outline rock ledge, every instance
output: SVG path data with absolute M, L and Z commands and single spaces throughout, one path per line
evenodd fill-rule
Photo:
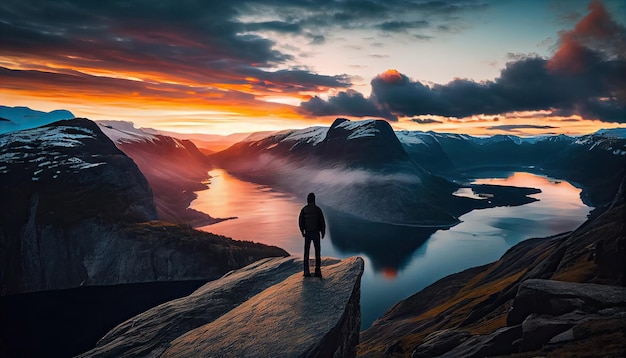
M 304 278 L 301 273 L 302 259 L 292 257 L 265 259 L 236 271 L 231 272 L 220 279 L 208 283 L 187 297 L 165 303 L 141 314 L 121 324 L 106 335 L 93 350 L 83 353 L 82 357 L 129 356 L 173 357 L 222 356 L 322 357 L 335 356 L 347 357 L 354 356 L 359 337 L 360 317 L 360 281 L 364 265 L 362 258 L 354 257 L 343 260 L 324 258 L 322 268 L 324 278 Z

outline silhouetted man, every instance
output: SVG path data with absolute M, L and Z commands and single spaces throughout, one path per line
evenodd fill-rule
M 322 211 L 315 203 L 315 197 L 314 193 L 309 193 L 307 197 L 307 205 L 302 208 L 299 217 L 299 227 L 304 239 L 304 277 L 310 277 L 309 260 L 310 245 L 312 241 L 315 249 L 315 276 L 322 278 L 320 266 L 321 265 L 320 242 L 320 236 L 324 239 L 326 227 L 324 217 Z

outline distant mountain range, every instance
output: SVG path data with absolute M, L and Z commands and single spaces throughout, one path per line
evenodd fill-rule
M 490 168 L 495 169 L 523 168 L 568 180 L 583 186 L 587 200 L 594 205 L 603 205 L 611 200 L 619 185 L 620 179 L 626 169 L 626 132 L 622 129 L 600 130 L 593 134 L 577 137 L 570 137 L 565 135 L 545 136 L 526 138 L 508 135 L 501 135 L 483 138 L 464 135 L 429 132 L 397 132 L 398 137 L 411 158 L 429 171 L 442 176 L 458 178 L 465 176 L 471 177 L 472 171 Z
M 101 128 L 118 146 L 136 162 L 150 183 L 160 216 L 176 222 L 209 223 L 214 219 L 186 208 L 194 196 L 193 192 L 205 188 L 206 173 L 211 165 L 220 166 L 241 177 L 256 182 L 275 185 L 298 195 L 316 191 L 326 204 L 337 210 L 373 221 L 414 225 L 453 225 L 458 216 L 483 204 L 451 196 L 458 187 L 454 182 L 471 179 L 474 171 L 489 169 L 523 169 L 565 179 L 583 186 L 585 200 L 594 205 L 606 203 L 615 191 L 626 159 L 626 128 L 606 129 L 586 136 L 570 137 L 566 135 L 526 137 L 499 135 L 488 137 L 417 131 L 393 131 L 387 122 L 374 120 L 356 121 L 338 119 L 329 127 L 312 127 L 303 129 L 220 136 L 179 134 L 144 128 L 138 130 L 131 122 L 113 121 L 99 121 Z M 39 112 L 22 107 L 1 107 L 14 118 L 25 118 Z
M 526 170 L 568 180 L 582 186 L 584 199 L 592 205 L 603 205 L 610 201 L 620 183 L 626 163 L 626 131 L 619 129 L 603 130 L 593 134 L 579 137 L 561 135 L 524 138 L 510 135 L 486 137 L 418 131 L 393 131 L 387 122 L 374 120 L 354 121 L 339 118 L 329 127 L 314 127 L 276 132 L 268 136 L 255 135 L 209 157 L 215 164 L 247 180 L 278 186 L 284 190 L 303 196 L 309 191 L 319 193 L 320 201 L 334 209 L 372 221 L 408 225 L 424 226 L 454 224 L 456 217 L 482 204 L 461 200 L 451 195 L 460 185 L 454 183 L 473 178 L 477 171 L 492 170 L 507 171 Z M 508 204 L 525 202 L 518 198 Z

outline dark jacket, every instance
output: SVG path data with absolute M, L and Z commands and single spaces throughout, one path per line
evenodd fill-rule
M 326 228 L 324 216 L 321 209 L 313 203 L 310 203 L 305 206 L 302 209 L 299 216 L 299 226 L 300 230 L 304 235 L 304 232 L 310 232 L 319 231 L 324 238 Z

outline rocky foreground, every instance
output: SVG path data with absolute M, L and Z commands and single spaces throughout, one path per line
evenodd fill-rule
M 119 325 L 100 340 L 95 348 L 81 355 L 81 357 L 125 357 L 129 356 L 174 357 L 254 357 L 345 357 L 354 356 L 359 335 L 360 319 L 360 279 L 363 272 L 363 259 L 356 257 L 341 260 L 324 257 L 322 268 L 324 279 L 301 277 L 302 260 L 293 257 L 264 259 L 206 284 L 188 296 L 162 304 L 134 317 Z

